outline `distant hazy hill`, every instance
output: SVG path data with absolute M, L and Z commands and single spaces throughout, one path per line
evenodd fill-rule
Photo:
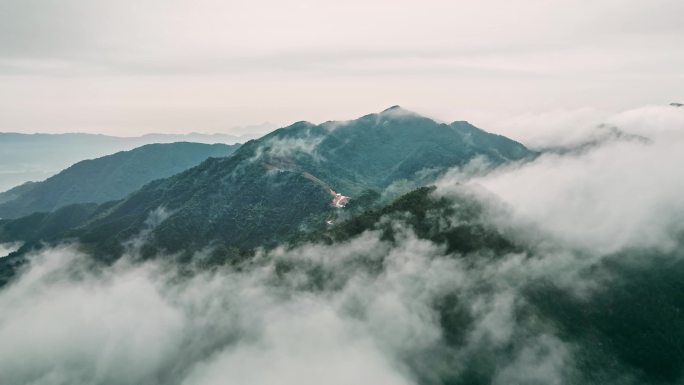
M 255 137 L 251 134 L 244 136 L 235 136 L 223 134 L 199 134 L 195 133 L 185 135 L 163 134 L 150 134 L 138 137 L 121 137 L 78 133 L 70 134 L 34 134 L 0 133 L 0 192 L 30 181 L 37 181 L 42 180 L 79 161 L 104 156 L 120 151 L 129 150 L 146 144 L 179 142 L 216 143 L 232 144 L 246 141 Z
M 150 233 L 149 252 L 161 248 L 173 251 L 198 249 L 212 243 L 239 249 L 275 244 L 300 232 L 320 228 L 335 211 L 331 206 L 331 189 L 352 197 L 352 202 L 374 189 L 376 195 L 387 187 L 400 182 L 427 184 L 449 167 L 463 165 L 477 157 L 483 157 L 496 164 L 530 158 L 536 155 L 521 144 L 501 136 L 490 134 L 464 122 L 440 123 L 396 107 L 347 122 L 329 122 L 317 125 L 302 121 L 245 144 L 231 157 L 210 159 L 198 166 L 169 178 L 148 184 L 122 201 L 96 210 L 79 226 L 65 235 L 78 237 L 85 244 L 96 248 L 103 254 L 115 255 L 121 252 L 121 242 L 136 235 L 149 224 L 151 212 L 164 220 Z M 61 235 L 46 232 L 22 240 L 57 237 Z M 21 240 L 20 232 L 14 232 L 3 240 Z M 39 221 L 53 221 L 49 215 Z M 4 223 L 6 229 L 13 225 Z
M 23 184 L 15 187 L 3 192 L 0 192 L 0 204 L 13 200 L 17 198 L 23 194 L 29 191 L 33 188 L 35 184 L 40 182 L 27 182 Z
M 569 145 L 536 148 L 541 152 L 545 152 L 561 154 L 582 153 L 599 147 L 612 142 L 635 142 L 647 144 L 651 143 L 651 139 L 640 135 L 632 134 L 623 131 L 617 127 L 601 124 L 595 130 L 592 134 L 583 140 Z
M 14 218 L 42 211 L 51 211 L 64 206 L 76 203 L 99 203 L 120 199 L 153 180 L 167 177 L 195 166 L 210 157 L 222 157 L 233 153 L 240 145 L 188 143 L 181 142 L 168 144 L 152 144 L 95 159 L 82 161 L 41 182 L 25 184 L 0 194 L 0 218 Z

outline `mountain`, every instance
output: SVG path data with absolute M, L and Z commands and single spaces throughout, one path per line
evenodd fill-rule
M 419 238 L 428 240 L 445 246 L 446 253 L 467 253 L 476 251 L 481 253 L 487 251 L 503 254 L 523 250 L 519 246 L 502 234 L 490 224 L 483 220 L 484 209 L 481 203 L 465 195 L 454 197 L 437 197 L 433 194 L 436 189 L 433 185 L 416 189 L 403 195 L 385 206 L 365 211 L 326 229 L 307 234 L 293 241 L 295 245 L 304 242 L 333 244 L 347 241 L 369 230 L 378 230 L 382 232 L 382 239 L 393 240 L 397 237 L 397 224 L 401 223 Z
M 120 151 L 130 150 L 143 145 L 157 143 L 192 142 L 212 144 L 217 143 L 231 144 L 240 143 L 254 138 L 253 134 L 236 136 L 224 134 L 149 134 L 138 137 L 122 137 L 79 133 L 57 134 L 36 134 L 0 133 L 0 192 L 30 181 L 42 180 L 81 160 L 100 157 Z M 268 126 L 262 125 L 264 129 Z
M 349 122 L 327 122 L 319 125 L 303 122 L 275 131 L 261 139 L 262 152 L 270 156 L 270 161 L 276 163 L 284 157 L 306 168 L 308 172 L 350 194 L 357 194 L 366 189 L 383 189 L 401 180 L 428 179 L 446 168 L 464 164 L 481 155 L 494 164 L 523 159 L 532 155 L 523 145 L 502 136 L 487 133 L 466 122 L 456 122 L 449 124 L 441 124 L 395 105 L 378 114 L 371 114 Z
M 501 136 L 488 133 L 465 122 L 439 123 L 396 106 L 379 113 L 367 115 L 355 120 L 343 122 L 328 122 L 318 125 L 302 121 L 277 130 L 257 140 L 246 143 L 231 157 L 209 159 L 198 166 L 168 178 L 150 183 L 122 200 L 96 212 L 77 225 L 62 226 L 62 234 L 42 233 L 41 239 L 78 238 L 85 247 L 95 248 L 101 255 L 116 256 L 123 251 L 122 243 L 140 234 L 144 229 L 148 241 L 143 251 L 144 255 L 152 255 L 161 249 L 173 252 L 197 250 L 211 244 L 242 250 L 273 245 L 301 233 L 323 228 L 327 219 L 334 218 L 340 211 L 331 205 L 334 191 L 354 199 L 374 195 L 391 199 L 403 191 L 399 186 L 428 184 L 449 168 L 464 165 L 476 158 L 484 158 L 494 165 L 530 159 L 536 155 L 521 144 Z M 3 238 L 1 230 L 13 227 L 11 222 L 0 223 L 0 241 L 38 241 L 38 237 L 22 237 L 19 231 Z M 48 214 L 42 221 L 53 221 Z
M 0 192 L 0 204 L 11 201 L 19 197 L 23 194 L 31 190 L 37 182 L 27 182 L 25 183 L 10 189 L 4 192 Z
M 571 341 L 576 355 L 577 383 L 606 383 L 605 379 L 619 378 L 627 373 L 634 377 L 634 383 L 680 383 L 684 370 L 684 283 L 684 244 L 680 244 L 674 251 L 665 253 L 656 251 L 624 251 L 598 259 L 583 272 L 597 283 L 609 276 L 611 285 L 597 284 L 590 294 L 578 295 L 554 281 L 557 277 L 524 280 L 518 299 L 523 304 L 515 322 L 528 328 L 528 332 L 545 333 L 552 324 L 561 340 Z M 340 246 L 368 231 L 380 231 L 382 239 L 398 246 L 407 230 L 419 238 L 442 246 L 445 254 L 462 261 L 475 275 L 479 266 L 492 269 L 497 260 L 512 255 L 524 255 L 527 263 L 550 251 L 516 239 L 515 230 L 509 229 L 510 234 L 497 228 L 483 216 L 483 204 L 462 192 L 445 197 L 434 194 L 434 187 L 423 187 L 404 195 L 385 207 L 368 211 L 323 231 L 308 236 L 304 241 Z M 466 334 L 477 326 L 469 312 L 468 303 L 459 302 L 463 293 L 453 292 L 453 297 L 445 296 L 445 301 L 434 303 L 434 310 L 448 347 L 431 356 L 429 375 L 439 377 L 438 383 L 491 383 L 496 369 L 497 355 L 515 346 L 515 340 L 498 351 L 485 349 L 462 357 L 466 371 L 453 378 L 449 368 L 453 353 L 468 345 Z M 370 272 L 384 271 L 383 260 L 371 255 L 365 260 L 354 262 Z M 482 292 L 501 284 L 495 278 L 478 287 Z M 312 268 L 307 273 L 313 276 L 321 275 Z M 287 265 L 281 270 L 293 269 Z
M 614 126 L 599 124 L 596 128 L 592 135 L 580 142 L 570 145 L 539 148 L 540 152 L 562 154 L 580 154 L 600 147 L 608 143 L 621 142 L 629 142 L 645 144 L 651 144 L 652 140 L 646 137 L 640 135 L 628 133 Z
M 582 272 L 594 285 L 589 293 L 579 294 L 556 282 L 557 276 L 529 278 L 518 272 L 514 276 L 521 286 L 515 297 L 521 306 L 514 319 L 506 321 L 525 331 L 502 346 L 487 342 L 486 349 L 470 350 L 468 335 L 479 327 L 471 306 L 478 301 L 458 290 L 444 295 L 443 300 L 432 304 L 435 317 L 445 338 L 445 344 L 431 353 L 428 368 L 418 364 L 411 369 L 428 377 L 423 383 L 458 383 L 491 384 L 501 356 L 525 340 L 525 333 L 545 335 L 553 330 L 560 340 L 571 342 L 576 359 L 577 379 L 574 383 L 606 383 L 606 379 L 622 378 L 627 372 L 634 379 L 625 383 L 653 384 L 680 383 L 684 370 L 684 282 L 681 278 L 684 273 L 683 244 L 673 252 L 643 251 L 626 251 L 596 259 L 594 263 L 588 264 Z M 549 253 L 548 243 L 542 247 L 516 238 L 516 229 L 501 230 L 488 220 L 482 203 L 465 192 L 452 193 L 447 197 L 435 194 L 435 187 L 423 187 L 406 194 L 384 207 L 368 211 L 329 228 L 309 235 L 299 240 L 303 244 L 324 244 L 342 249 L 367 231 L 378 231 L 380 239 L 390 244 L 389 248 L 400 248 L 407 233 L 440 246 L 443 253 L 458 261 L 474 276 L 483 277 L 477 284 L 478 295 L 485 296 L 506 285 L 498 274 L 520 264 L 530 267 L 544 254 Z M 314 290 L 330 290 L 339 284 L 339 273 L 321 273 L 320 266 L 294 265 L 288 259 L 276 267 L 283 276 L 291 272 L 307 277 Z M 361 253 L 358 258 L 348 263 L 350 269 L 358 269 L 367 274 L 386 274 L 395 261 Z M 465 372 L 452 371 L 455 353 L 465 351 L 469 353 L 458 356 Z M 610 284 L 602 283 L 608 276 Z M 543 350 L 545 357 L 550 350 Z
M 101 203 L 122 198 L 153 180 L 168 177 L 197 165 L 210 157 L 223 157 L 233 153 L 240 145 L 188 143 L 181 142 L 168 144 L 152 144 L 95 159 L 82 161 L 41 182 L 24 184 L 0 194 L 0 218 L 15 218 L 43 211 L 52 211 L 61 207 L 77 203 Z

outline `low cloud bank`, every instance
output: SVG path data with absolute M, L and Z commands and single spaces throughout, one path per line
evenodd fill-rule
M 622 113 L 607 119 L 626 132 L 649 137 L 650 142 L 612 140 L 583 153 L 566 155 L 546 154 L 533 162 L 522 165 L 516 165 L 472 178 L 467 174 L 452 173 L 438 183 L 443 191 L 459 187 L 461 183 L 477 186 L 496 196 L 511 208 L 512 217 L 500 218 L 511 226 L 526 227 L 532 224 L 541 231 L 572 247 L 601 254 L 613 253 L 628 248 L 656 248 L 666 251 L 672 250 L 681 241 L 684 228 L 681 219 L 684 215 L 684 179 L 681 174 L 684 160 L 684 110 L 670 107 L 649 107 Z
M 246 267 L 185 275 L 159 261 L 133 265 L 127 257 L 111 268 L 99 269 L 88 264 L 89 258 L 68 245 L 32 255 L 30 267 L 19 279 L 0 292 L 0 306 L 7 310 L 0 315 L 0 382 L 16 384 L 210 384 L 229 383 L 252 384 L 348 384 L 352 383 L 401 384 L 438 383 L 446 378 L 457 378 L 467 372 L 473 355 L 487 361 L 494 383 L 526 382 L 555 383 L 569 373 L 572 348 L 551 333 L 515 319 L 524 304 L 518 293 L 523 256 L 514 255 L 474 266 L 445 254 L 441 246 L 416 238 L 409 230 L 400 230 L 401 238 L 394 242 L 383 241 L 375 231 L 336 246 L 310 245 L 260 254 Z M 448 336 L 444 330 L 444 323 L 451 323 Z M 493 362 L 504 350 L 508 355 Z
M 537 149 L 554 148 L 570 148 L 601 139 L 607 135 L 612 126 L 627 134 L 637 135 L 656 140 L 684 136 L 684 109 L 666 105 L 651 105 L 615 113 L 611 113 L 594 109 L 587 108 L 574 110 L 559 110 L 536 114 L 528 114 L 513 116 L 489 118 L 482 121 L 482 126 L 492 131 L 519 141 L 531 148 Z

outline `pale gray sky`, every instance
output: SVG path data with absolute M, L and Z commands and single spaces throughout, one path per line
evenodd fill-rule
M 483 125 L 498 118 L 591 109 L 613 111 L 684 100 L 684 0 L 573 0 L 395 1 L 159 0 L 0 0 L 0 131 L 39 132 L 98 132 L 131 136 L 148 132 L 216 132 L 267 121 L 282 125 L 299 120 L 321 121 L 349 119 L 396 104 L 445 120 L 464 119 Z

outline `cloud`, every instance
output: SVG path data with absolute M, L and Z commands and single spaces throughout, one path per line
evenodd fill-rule
M 167 210 L 164 206 L 153 209 L 149 212 L 141 230 L 137 235 L 127 240 L 123 244 L 127 254 L 133 256 L 140 254 L 143 247 L 149 242 L 153 232 L 158 226 L 172 215 L 173 215 L 173 211 Z
M 325 139 L 325 135 L 312 132 L 313 125 L 307 122 L 298 123 L 309 126 L 306 130 L 297 133 L 297 136 L 288 136 L 280 135 L 272 136 L 265 140 L 254 150 L 254 155 L 249 159 L 252 161 L 265 158 L 276 162 L 283 161 L 287 164 L 291 159 L 303 156 L 308 156 L 314 161 L 318 162 L 324 159 L 318 151 L 319 144 Z
M 560 340 L 552 336 L 544 335 L 540 335 L 534 343 L 524 348 L 516 359 L 513 364 L 505 368 L 497 374 L 493 382 L 495 384 L 540 384 L 559 385 L 565 383 L 564 378 L 567 378 L 567 372 L 572 369 L 567 364 L 568 349 Z
M 652 105 L 628 110 L 611 116 L 606 119 L 607 123 L 619 127 L 627 132 L 640 135 L 664 142 L 670 140 L 675 140 L 680 141 L 684 140 L 684 109 L 670 106 L 654 106 Z
M 316 159 L 320 159 L 320 155 L 316 151 L 317 146 L 321 143 L 324 138 L 323 136 L 315 137 L 309 136 L 311 137 L 299 138 L 274 138 L 268 141 L 263 145 L 268 147 L 266 151 L 269 156 L 280 158 L 286 158 L 295 154 L 300 154 L 302 153 L 310 155 Z
M 479 115 L 535 113 L 558 108 L 573 110 L 589 105 L 613 109 L 648 103 L 664 103 L 681 96 L 684 57 L 678 47 L 682 46 L 681 1 L 605 0 L 581 4 L 568 0 L 511 2 L 495 0 L 486 3 L 438 0 L 419 2 L 301 1 L 294 5 L 276 1 L 161 0 L 102 2 L 82 0 L 7 0 L 0 2 L 0 56 L 2 130 L 65 132 L 79 131 L 136 134 L 143 132 L 207 130 L 221 131 L 230 126 L 252 124 L 266 119 L 283 125 L 296 120 L 325 121 L 331 119 L 345 119 L 397 103 L 422 111 L 446 111 L 452 120 L 474 120 Z
M 458 170 L 450 172 L 439 184 L 443 191 L 460 188 L 459 182 L 484 189 L 506 203 L 511 209 L 510 217 L 501 219 L 513 227 L 527 228 L 531 225 L 569 247 L 600 254 L 608 254 L 631 248 L 670 250 L 677 246 L 684 228 L 679 220 L 684 214 L 684 205 L 680 198 L 684 192 L 684 181 L 680 176 L 679 165 L 684 163 L 684 153 L 680 150 L 684 144 L 684 111 L 674 108 L 649 107 L 625 112 L 611 117 L 606 120 L 629 132 L 652 137 L 652 143 L 636 141 L 610 141 L 585 153 L 565 155 L 546 154 L 532 162 L 500 169 L 482 176 L 454 178 Z
M 378 233 L 369 232 L 339 245 L 308 244 L 294 249 L 281 248 L 256 255 L 252 263 L 239 269 L 223 268 L 216 271 L 198 271 L 188 277 L 161 260 L 139 264 L 125 258 L 107 269 L 92 264 L 90 258 L 69 245 L 44 250 L 30 258 L 30 266 L 17 280 L 0 291 L 0 307 L 9 310 L 0 314 L 0 379 L 3 383 L 68 384 L 123 384 L 156 383 L 193 385 L 226 383 L 257 384 L 309 384 L 320 383 L 345 384 L 371 381 L 380 384 L 418 384 L 461 375 L 467 368 L 470 354 L 490 356 L 509 349 L 511 357 L 498 361 L 488 370 L 502 369 L 501 378 L 531 378 L 521 367 L 531 368 L 535 379 L 560 375 L 552 370 L 570 364 L 569 354 L 561 342 L 551 337 L 523 337 L 520 331 L 532 326 L 517 322 L 514 315 L 521 310 L 515 280 L 482 280 L 488 273 L 480 268 L 473 268 L 457 258 L 445 256 L 441 246 L 417 238 L 408 230 L 401 230 L 396 243 L 381 240 Z M 453 326 L 468 336 L 463 345 L 446 344 L 439 308 L 434 305 L 453 295 L 473 321 Z M 528 356 L 551 350 L 551 344 L 560 352 L 537 363 Z
M 527 146 L 536 149 L 551 147 L 575 146 L 586 141 L 596 134 L 598 126 L 605 121 L 607 114 L 595 109 L 584 108 L 576 110 L 562 110 L 548 111 L 541 113 L 528 113 L 520 115 L 485 119 L 483 123 L 488 129 L 521 142 Z
M 123 271 L 116 275 L 110 273 L 103 275 L 91 274 L 85 267 L 88 263 L 71 248 L 62 247 L 36 257 L 31 269 L 15 284 L 2 292 L 0 302 L 4 309 L 13 309 L 0 315 L 0 334 L 4 341 L 0 353 L 3 368 L 0 377 L 3 383 L 31 384 L 141 383 L 151 370 L 160 370 L 163 366 L 165 353 L 181 349 L 175 336 L 182 332 L 182 318 L 167 301 L 158 295 L 156 283 L 148 278 L 152 273 L 147 266 L 137 270 Z
M 478 119 L 478 123 L 489 130 L 521 142 L 530 148 L 539 149 L 573 148 L 589 143 L 609 139 L 613 131 L 618 130 L 623 134 L 640 136 L 651 139 L 681 138 L 684 133 L 684 114 L 681 109 L 665 105 L 651 105 L 614 112 L 594 108 L 564 109 L 560 108 L 538 113 L 510 114 L 489 114 Z
M 22 245 L 23 244 L 15 242 L 11 242 L 9 243 L 0 243 L 0 258 L 4 257 L 13 252 L 19 249 Z

